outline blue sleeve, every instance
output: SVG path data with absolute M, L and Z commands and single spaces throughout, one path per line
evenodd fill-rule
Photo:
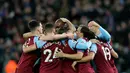
M 110 50 L 113 49 L 111 45 L 110 44 L 109 42 L 108 44 L 110 48 Z
M 91 51 L 95 53 L 97 52 L 97 45 L 93 43 L 90 48 L 90 52 Z
M 81 39 L 80 39 L 76 41 L 72 40 L 70 40 L 68 41 L 69 45 L 72 49 L 76 48 L 78 50 L 83 51 L 90 47 L 92 43 L 90 42 L 86 42 L 85 40 Z
M 74 33 L 74 39 L 77 39 L 77 35 L 78 34 Z
M 111 36 L 105 29 L 100 26 L 99 31 L 100 29 L 100 34 L 97 36 L 100 38 L 107 41 L 108 43 L 110 41 L 111 37 Z
M 39 40 L 39 37 L 34 37 L 34 42 L 39 50 L 40 49 L 46 44 L 46 41 Z
M 90 48 L 90 47 L 92 43 L 91 41 L 87 41 L 81 38 L 80 38 L 76 41 L 78 42 L 76 46 L 77 49 L 85 49 L 86 51 L 86 49 Z
M 70 45 L 70 48 L 74 49 L 76 44 L 77 44 L 77 41 L 70 39 L 68 41 L 69 47 Z

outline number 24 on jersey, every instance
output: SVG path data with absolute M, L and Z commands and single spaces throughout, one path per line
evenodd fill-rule
M 58 50 L 58 47 L 56 47 L 54 51 L 54 55 L 53 52 L 49 49 L 45 49 L 43 52 L 44 55 L 48 54 L 45 60 L 45 62 L 52 62 L 54 58 L 57 58 L 55 55 Z M 53 56 L 52 58 L 51 60 L 51 56 Z

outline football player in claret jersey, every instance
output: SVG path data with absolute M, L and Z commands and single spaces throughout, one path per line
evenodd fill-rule
M 18 63 L 17 69 L 16 69 L 15 73 L 33 73 L 33 66 L 38 57 L 36 51 L 31 51 L 33 52 L 25 53 L 23 52 Z M 38 21 L 34 20 L 33 20 L 29 22 L 28 26 L 31 32 L 32 33 L 37 34 L 41 34 L 42 32 L 42 26 Z M 27 41 L 25 42 L 26 46 L 31 46 L 29 45 L 35 44 L 35 42 L 39 39 L 35 36 L 31 36 L 33 37 L 29 37 Z M 24 52 L 24 49 L 23 50 Z
M 110 59 L 111 61 L 111 52 L 110 51 L 111 49 L 108 43 L 101 42 L 100 44 L 97 44 L 97 47 L 98 49 L 94 59 L 95 65 L 96 63 L 97 73 L 114 73 L 113 67 L 111 67 L 111 65 L 109 61 Z
M 56 52 L 60 49 L 62 49 L 62 46 L 60 45 L 62 45 L 60 41 L 42 41 L 38 40 L 35 45 L 32 45 L 26 48 L 25 49 L 26 52 L 32 51 L 38 49 L 36 47 L 42 46 L 41 53 L 42 51 L 41 55 L 41 59 L 40 70 L 39 68 L 40 72 L 41 73 L 60 73 L 61 71 L 61 64 L 62 64 L 60 59 L 56 57 L 55 56 Z M 53 24 L 46 24 L 45 27 L 45 33 L 43 33 L 47 36 L 54 36 L 55 34 L 54 35 L 55 29 Z
M 76 41 L 68 39 L 63 41 L 63 43 L 65 46 L 63 50 L 63 52 L 61 52 L 61 51 L 56 54 L 56 56 L 60 57 L 64 57 L 65 59 L 63 61 L 62 73 L 77 73 L 77 71 L 74 71 L 71 66 L 74 60 L 78 60 L 82 58 L 83 54 L 84 51 L 91 46 L 92 42 L 91 44 L 91 41 L 87 41 L 81 38 L 77 40 L 77 44 Z M 67 31 L 65 30 L 69 28 L 65 27 L 67 28 L 64 27 L 63 26 L 61 30 L 58 31 L 65 31 L 63 30 Z M 69 20 L 64 19 L 64 22 Z M 74 47 L 74 42 L 76 44 Z
M 85 49 L 83 57 L 81 60 L 74 61 L 72 65 L 72 66 L 75 70 L 75 65 L 78 64 L 78 73 L 95 73 L 95 72 L 90 63 L 91 60 L 93 60 L 97 50 L 96 46 L 97 45 L 93 43 L 90 48 L 87 49 L 86 47 L 86 51 Z M 95 39 L 95 34 L 89 30 L 86 26 L 79 26 L 77 30 L 77 34 L 78 38 L 82 39 L 86 41 L 93 39 Z
M 82 58 L 81 60 L 77 61 L 78 62 L 87 62 L 91 59 L 92 59 L 91 57 L 95 55 L 95 57 L 93 57 L 94 59 L 94 61 L 96 65 L 97 69 L 97 73 L 114 73 L 114 71 L 110 64 L 108 60 L 112 59 L 111 58 L 111 54 L 109 48 L 110 50 L 110 47 L 108 43 L 105 43 L 101 42 L 97 44 L 93 47 L 92 48 L 93 44 L 90 49 L 90 50 L 93 49 L 94 50 L 95 49 L 96 50 L 97 48 L 97 53 L 95 52 L 96 53 L 91 53 L 91 54 Z M 88 34 L 86 33 L 85 33 L 86 35 Z
M 112 49 L 111 44 L 112 40 L 111 42 L 111 38 L 110 34 L 97 23 L 95 21 L 91 21 L 88 23 L 88 27 L 93 33 L 94 31 L 95 35 L 99 38 L 97 39 L 104 41 L 102 42 L 106 42 L 110 45 L 111 49 L 110 52 L 112 56 L 110 60 L 108 60 L 112 67 L 114 71 L 114 73 L 118 73 L 118 71 L 116 67 L 114 62 L 114 58 L 118 58 L 118 54 L 113 50 L 115 49 Z
M 42 54 L 41 55 L 41 59 L 40 70 L 39 68 L 40 72 L 41 73 L 60 73 L 61 71 L 61 64 L 62 64 L 60 59 L 55 56 L 56 52 L 60 49 L 62 49 L 61 45 L 62 45 L 60 41 L 48 41 L 43 47 L 41 50 Z M 49 36 L 54 35 L 55 29 L 53 24 L 46 24 L 45 27 L 45 35 L 47 36 L 51 35 Z

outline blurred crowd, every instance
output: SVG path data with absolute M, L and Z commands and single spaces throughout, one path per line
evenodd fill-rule
M 0 73 L 9 73 L 10 69 L 16 65 L 20 57 L 22 50 L 22 44 L 24 43 L 24 39 L 22 38 L 22 34 L 29 31 L 27 24 L 32 19 L 36 19 L 42 22 L 44 26 L 45 22 L 49 22 L 54 23 L 56 19 L 61 18 L 59 17 L 64 17 L 68 19 L 77 27 L 82 24 L 85 25 L 91 20 L 95 20 L 96 21 L 111 34 L 113 43 L 113 47 L 119 55 L 119 59 L 114 60 L 119 71 L 119 73 L 130 73 L 130 0 L 0 0 Z

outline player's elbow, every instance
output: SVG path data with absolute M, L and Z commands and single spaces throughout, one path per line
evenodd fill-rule
M 118 54 L 113 50 L 112 49 L 111 53 L 114 58 L 119 58 Z
M 75 58 L 78 60 L 82 59 L 83 55 L 83 53 L 82 52 L 78 52 Z
M 82 59 L 82 55 L 77 55 L 77 57 L 74 57 L 78 60 Z
M 114 57 L 117 59 L 118 58 L 119 58 L 118 54 L 116 53 Z
M 94 59 L 94 57 L 93 56 L 89 56 L 89 59 L 90 61 Z
M 89 56 L 90 60 L 93 60 L 95 56 L 95 53 L 94 52 L 90 52 L 88 56 Z
M 115 58 L 117 58 L 115 59 L 119 58 L 118 54 Z

